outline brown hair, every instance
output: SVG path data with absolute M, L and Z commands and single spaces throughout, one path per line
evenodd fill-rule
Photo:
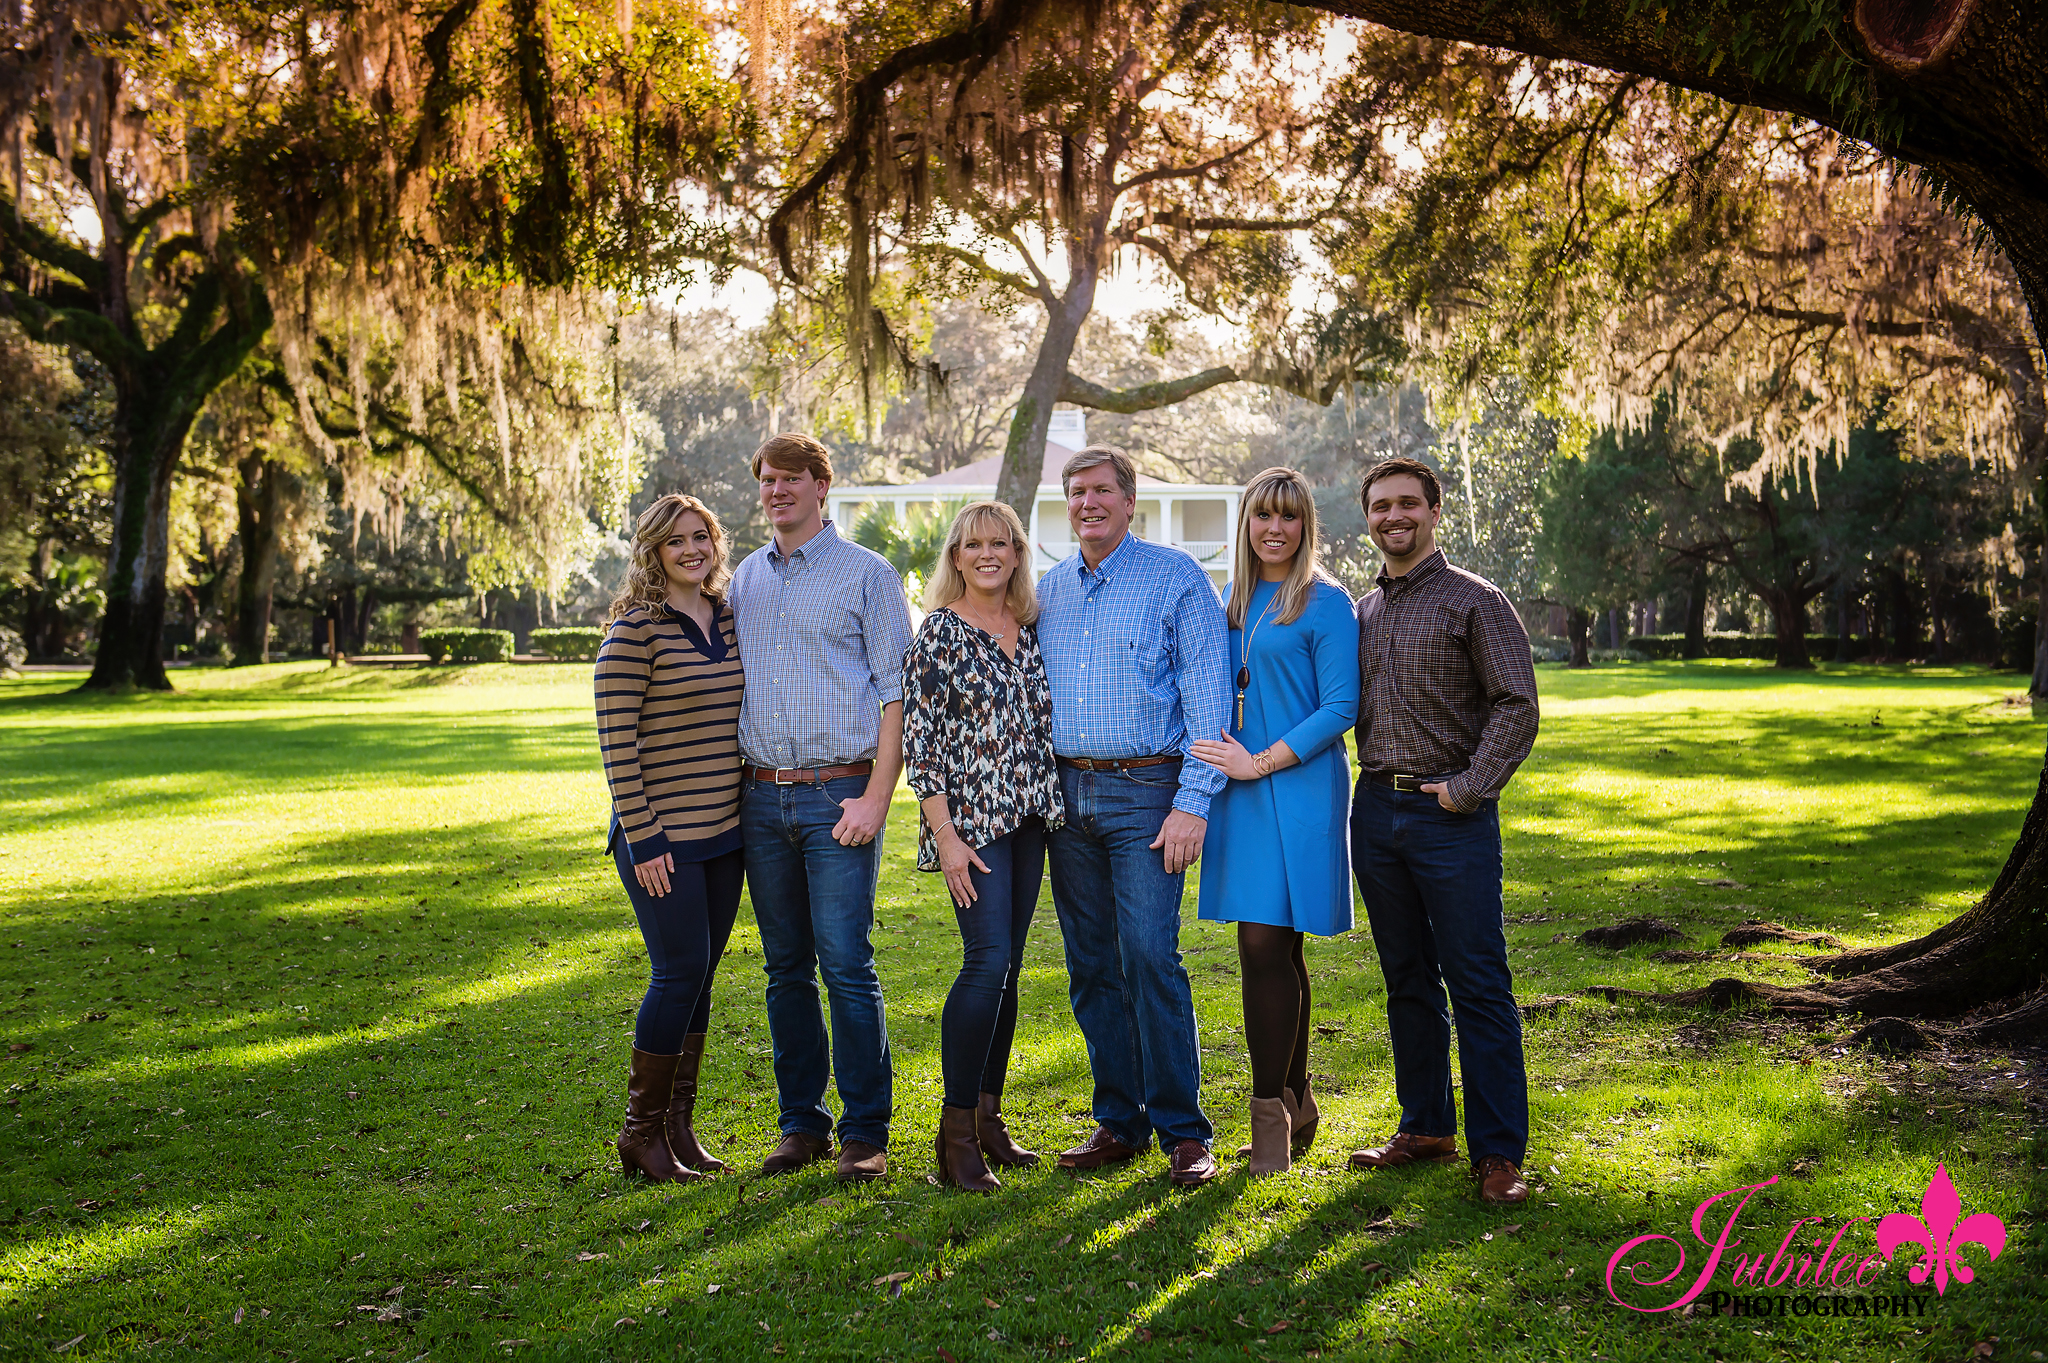
M 701 517 L 710 536 L 713 562 L 700 590 L 715 602 L 722 594 L 731 575 L 726 534 L 719 519 L 703 502 L 689 495 L 672 493 L 660 497 L 638 517 L 631 541 L 629 573 L 608 610 L 608 622 L 635 607 L 656 608 L 666 600 L 668 578 L 660 560 L 660 551 L 683 515 L 693 513 Z
M 928 612 L 950 605 L 965 595 L 965 581 L 955 562 L 955 553 L 969 535 L 989 533 L 990 528 L 998 528 L 1012 540 L 1018 558 L 1007 585 L 1006 602 L 1020 625 L 1033 623 L 1039 611 L 1033 581 L 1028 537 L 1016 510 L 1003 502 L 985 501 L 969 504 L 955 517 L 922 595 L 922 607 Z
M 1261 562 L 1252 548 L 1251 516 L 1260 511 L 1296 515 L 1301 527 L 1301 538 L 1287 574 L 1279 586 L 1277 623 L 1292 623 L 1306 610 L 1318 575 L 1318 524 L 1313 492 L 1304 476 L 1290 468 L 1277 467 L 1261 471 L 1247 484 L 1240 506 L 1230 593 L 1225 612 L 1230 625 L 1241 630 L 1245 626 L 1250 599 L 1260 579 Z
M 753 477 L 758 481 L 764 464 L 786 471 L 807 472 L 819 482 L 829 482 L 833 476 L 830 454 L 826 447 L 812 436 L 800 433 L 784 433 L 772 437 L 760 445 L 752 457 L 750 466 Z
M 1062 493 L 1066 496 L 1073 475 L 1107 463 L 1113 468 L 1120 489 L 1127 498 L 1135 499 L 1137 494 L 1137 476 L 1134 466 L 1126 452 L 1118 447 L 1106 445 L 1090 445 L 1075 453 L 1065 464 L 1062 471 Z
M 1416 477 L 1424 486 L 1426 501 L 1431 509 L 1440 508 L 1442 499 L 1441 486 L 1434 470 L 1422 461 L 1407 457 L 1395 457 L 1380 461 L 1367 470 L 1360 487 L 1361 509 L 1369 512 L 1369 491 L 1375 482 L 1391 476 L 1408 475 Z

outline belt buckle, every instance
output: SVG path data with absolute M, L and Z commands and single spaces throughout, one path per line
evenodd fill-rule
M 770 782 L 779 786 L 800 783 L 794 774 L 804 769 L 796 768 L 786 768 L 776 767 Z M 792 773 L 789 779 L 785 780 L 783 775 L 785 771 Z
M 1418 793 L 1423 778 L 1412 774 L 1394 773 L 1393 778 L 1394 788 L 1398 791 L 1406 791 L 1410 793 Z M 1414 782 L 1412 786 L 1402 784 L 1405 782 Z

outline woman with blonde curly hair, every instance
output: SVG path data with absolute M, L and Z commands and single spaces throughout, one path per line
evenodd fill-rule
M 987 1165 L 1030 1166 L 1039 1158 L 1010 1135 L 1000 1105 L 1015 1031 L 1022 958 L 1044 874 L 1047 832 L 1063 823 L 1064 808 L 1052 746 L 1051 697 L 1034 626 L 1037 615 L 1026 534 L 1016 511 L 1000 502 L 977 502 L 961 510 L 951 528 L 923 598 L 928 613 L 904 663 L 906 777 L 921 804 L 918 868 L 944 875 L 962 936 L 963 964 L 945 1002 L 941 1022 L 943 1100 L 935 1153 L 941 1182 L 986 1193 L 1001 1186 Z
M 716 515 L 694 497 L 669 493 L 641 514 L 634 530 L 628 579 L 615 601 L 595 671 L 596 724 L 613 808 L 608 844 L 646 943 L 652 975 L 636 1021 L 625 1124 L 616 1144 L 625 1170 L 658 1181 L 697 1179 L 725 1167 L 702 1147 L 692 1129 L 696 1089 L 708 1025 L 714 972 L 735 921 L 743 876 L 739 823 L 740 763 L 737 731 L 743 680 L 726 586 L 730 578 L 726 535 Z

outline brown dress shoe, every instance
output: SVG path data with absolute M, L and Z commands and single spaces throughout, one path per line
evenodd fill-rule
M 1484 1202 L 1496 1205 L 1512 1205 L 1526 1202 L 1529 1190 L 1515 1163 L 1503 1156 L 1489 1155 L 1481 1158 L 1473 1168 L 1473 1175 L 1481 1181 L 1481 1197 Z
M 1094 1170 L 1113 1163 L 1125 1162 L 1136 1157 L 1140 1153 L 1138 1148 L 1125 1144 L 1105 1127 L 1098 1127 L 1088 1140 L 1081 1145 L 1063 1152 L 1058 1159 L 1059 1167 L 1072 1170 Z
M 763 1176 L 773 1176 L 790 1172 L 812 1162 L 831 1157 L 832 1147 L 830 1139 L 801 1132 L 791 1132 L 784 1135 L 775 1150 L 765 1162 L 761 1171 Z
M 887 1157 L 884 1149 L 859 1141 L 842 1141 L 835 1174 L 841 1181 L 872 1181 L 884 1177 L 887 1171 Z
M 1350 1158 L 1351 1166 L 1358 1169 L 1395 1168 L 1418 1162 L 1453 1163 L 1458 1159 L 1455 1136 L 1432 1137 L 1399 1131 L 1389 1142 L 1383 1145 L 1354 1152 Z
M 707 1039 L 705 1033 L 693 1033 L 684 1038 L 667 1119 L 667 1134 L 670 1147 L 678 1163 L 702 1173 L 718 1173 L 726 1168 L 726 1164 L 705 1150 L 694 1132 L 693 1121 L 699 1070 Z
M 980 1149 L 990 1162 L 1007 1167 L 1028 1167 L 1038 1164 L 1039 1154 L 1021 1146 L 1011 1136 L 1001 1115 L 999 1095 L 984 1092 L 979 1095 L 977 1126 Z
M 1177 1143 L 1170 1154 L 1169 1178 L 1174 1185 L 1188 1187 L 1197 1186 L 1215 1177 L 1218 1170 L 1210 1148 L 1199 1140 L 1187 1139 Z
M 682 1166 L 672 1154 L 664 1127 L 680 1056 L 646 1053 L 636 1048 L 631 1051 L 626 1114 L 616 1145 L 626 1175 L 638 1174 L 654 1182 L 695 1180 L 703 1176 Z
M 974 1192 L 988 1193 L 998 1190 L 1001 1185 L 984 1162 L 981 1141 L 977 1136 L 978 1109 L 942 1105 L 942 1118 L 936 1141 L 936 1155 L 940 1182 Z

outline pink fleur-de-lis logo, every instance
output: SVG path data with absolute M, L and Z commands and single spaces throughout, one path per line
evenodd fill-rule
M 1989 1259 L 1996 1261 L 2005 1244 L 2006 1230 L 1999 1217 L 1979 1212 L 1957 1222 L 1962 1203 L 1943 1164 L 1939 1164 L 1923 1195 L 1920 1218 L 1897 1212 L 1886 1215 L 1878 1225 L 1875 1238 L 1878 1248 L 1889 1260 L 1899 1248 L 1910 1243 L 1923 1247 L 1922 1260 L 1909 1271 L 1909 1280 L 1916 1285 L 1924 1284 L 1932 1277 L 1938 1295 L 1943 1295 L 1951 1277 L 1963 1285 L 1973 1281 L 1973 1269 L 1956 1254 L 1958 1246 L 1972 1241 L 1986 1247 Z

